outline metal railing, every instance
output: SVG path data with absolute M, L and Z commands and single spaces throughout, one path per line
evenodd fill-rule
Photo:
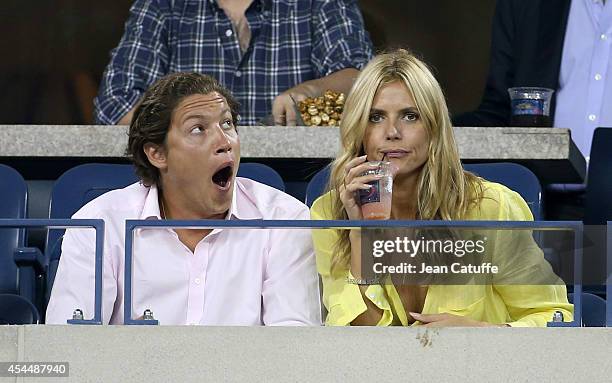
M 583 226 L 582 222 L 566 221 L 443 221 L 390 221 L 302 220 L 245 220 L 241 221 L 225 220 L 126 220 L 125 233 L 125 262 L 124 285 L 124 323 L 130 325 L 156 325 L 159 321 L 152 319 L 133 319 L 132 307 L 133 249 L 134 229 L 159 228 L 219 229 L 225 228 L 240 229 L 254 228 L 259 229 L 286 229 L 290 228 L 301 229 L 335 229 L 358 228 L 437 228 L 441 227 L 452 228 L 479 229 L 527 229 L 534 230 L 559 229 L 570 230 L 574 232 L 574 318 L 572 322 L 549 322 L 549 327 L 573 327 L 580 326 L 582 322 L 582 256 Z
M 92 319 L 68 319 L 66 323 L 73 324 L 102 324 L 102 284 L 104 237 L 105 225 L 103 219 L 0 219 L 0 228 L 42 228 L 55 229 L 78 228 L 94 228 L 96 241 L 95 246 L 95 277 L 94 300 L 94 315 Z

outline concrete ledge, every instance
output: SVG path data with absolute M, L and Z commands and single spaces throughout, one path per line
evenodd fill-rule
M 19 125 L 0 125 L 0 157 L 123 157 L 127 141 L 127 126 Z M 571 147 L 571 139 L 568 129 L 552 128 L 484 128 L 456 127 L 455 131 L 461 157 L 465 159 L 538 159 L 559 160 L 568 158 Z M 243 157 L 261 158 L 334 158 L 341 145 L 337 127 L 239 127 Z
M 582 382 L 608 382 L 612 377 L 610 351 L 612 347 L 612 328 L 555 328 L 541 329 L 451 328 L 435 330 L 420 328 L 314 328 L 212 327 L 40 326 L 0 327 L 0 361 L 66 361 L 70 363 L 70 381 L 79 382 L 89 381 L 112 382 L 142 381 L 151 382 L 186 381 L 254 381 L 373 382 L 384 381 L 493 382 L 545 381 Z M 15 345 L 15 335 L 18 331 L 24 334 Z M 23 381 L 44 382 L 42 378 L 28 379 Z
M 586 170 L 585 160 L 572 142 L 569 129 L 555 128 L 525 128 L 455 127 L 455 134 L 461 158 L 467 161 L 510 161 L 522 163 L 530 168 L 545 182 L 583 182 Z M 127 126 L 15 125 L 0 125 L 0 159 L 55 159 L 59 158 L 115 159 L 123 159 L 127 140 Z M 340 147 L 339 128 L 332 127 L 239 127 L 241 142 L 241 157 L 253 159 L 330 159 L 335 157 Z

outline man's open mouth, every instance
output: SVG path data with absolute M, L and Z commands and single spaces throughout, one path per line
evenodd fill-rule
M 228 186 L 233 173 L 233 169 L 231 165 L 227 165 L 218 170 L 212 177 L 212 181 L 221 188 L 224 189 Z

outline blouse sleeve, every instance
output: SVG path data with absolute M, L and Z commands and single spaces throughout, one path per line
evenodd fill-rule
M 358 285 L 350 283 L 346 280 L 351 277 L 349 270 L 336 271 L 332 272 L 331 268 L 334 246 L 338 238 L 337 229 L 313 229 L 313 242 L 316 255 L 317 270 L 321 277 L 323 284 L 323 302 L 328 312 L 325 324 L 335 326 L 349 326 L 353 320 L 366 311 L 367 307 Z M 389 326 L 393 321 L 393 314 L 384 288 L 379 285 L 370 285 L 366 291 L 366 297 L 382 310 L 383 314 L 377 326 Z M 314 202 L 311 211 L 311 220 L 324 220 L 331 219 L 331 214 L 328 209 L 324 209 L 325 205 L 331 205 L 327 194 Z

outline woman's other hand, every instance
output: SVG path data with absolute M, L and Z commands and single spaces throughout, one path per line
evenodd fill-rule
M 481 321 L 477 321 L 467 317 L 447 313 L 435 314 L 422 314 L 410 312 L 409 314 L 416 320 L 422 323 L 424 327 L 507 327 L 507 325 L 497 325 Z

